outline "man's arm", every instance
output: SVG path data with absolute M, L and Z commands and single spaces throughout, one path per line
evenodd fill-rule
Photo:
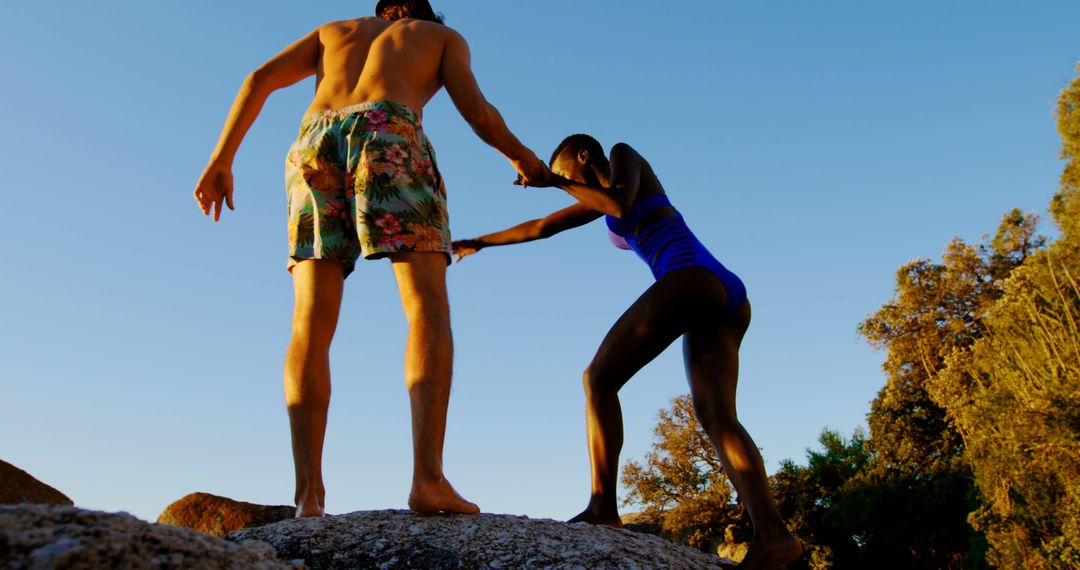
M 590 208 L 621 219 L 628 213 L 636 198 L 640 185 L 640 181 L 644 160 L 633 148 L 623 142 L 612 148 L 610 160 L 611 175 L 610 188 L 599 186 L 590 186 L 557 176 L 554 184 L 568 193 Z
M 457 110 L 482 140 L 506 156 L 521 176 L 526 186 L 532 182 L 543 183 L 549 179 L 550 172 L 545 164 L 529 149 L 522 144 L 509 129 L 499 111 L 487 101 L 478 84 L 471 67 L 471 53 L 465 39 L 455 31 L 447 28 L 449 33 L 444 47 L 441 71 L 441 79 Z
M 486 247 L 516 244 L 547 238 L 564 231 L 584 225 L 600 217 L 603 214 L 579 203 L 553 213 L 543 218 L 525 222 L 504 230 L 472 239 L 462 240 L 453 242 L 453 250 L 458 256 L 457 261 Z
M 314 74 L 317 68 L 319 53 L 319 31 L 316 29 L 285 49 L 245 78 L 234 101 L 208 165 L 200 178 L 194 194 L 204 214 L 208 215 L 213 207 L 215 222 L 220 219 L 223 200 L 230 209 L 234 209 L 233 200 L 232 163 L 241 142 L 260 112 L 270 94 L 277 90 L 294 84 Z

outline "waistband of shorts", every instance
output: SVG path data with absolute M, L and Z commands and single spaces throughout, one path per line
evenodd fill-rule
M 344 117 L 348 115 L 376 110 L 383 111 L 394 116 L 398 116 L 419 127 L 421 123 L 419 116 L 413 109 L 406 105 L 395 101 L 387 100 L 375 100 L 352 105 L 337 109 L 315 112 L 302 122 L 301 127 L 317 121 Z

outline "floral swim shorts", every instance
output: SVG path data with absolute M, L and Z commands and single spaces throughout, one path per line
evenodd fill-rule
M 414 111 L 404 105 L 389 101 L 375 101 L 314 114 L 303 123 L 299 137 L 289 150 L 286 167 L 290 269 L 303 259 L 326 259 L 342 262 L 346 277 L 352 272 L 359 256 L 376 260 L 397 252 L 437 252 L 444 253 L 449 264 L 451 251 L 445 187 L 436 165 L 434 152 Z

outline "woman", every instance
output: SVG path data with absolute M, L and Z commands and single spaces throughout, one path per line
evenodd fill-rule
M 598 141 L 587 135 L 572 135 L 560 144 L 551 157 L 552 182 L 580 202 L 541 219 L 526 222 L 502 231 L 452 244 L 459 260 L 486 247 L 521 243 L 548 237 L 605 216 L 612 241 L 621 248 L 634 250 L 649 266 L 656 280 L 610 329 L 584 375 L 587 409 L 587 432 L 592 480 L 592 496 L 587 508 L 572 520 L 622 527 L 617 507 L 618 458 L 623 440 L 619 389 L 638 371 L 682 335 L 685 364 L 696 415 L 718 453 L 728 477 L 748 509 L 754 526 L 754 542 L 739 568 L 777 568 L 799 557 L 803 545 L 786 530 L 771 495 L 759 450 L 737 419 L 735 404 L 739 346 L 750 322 L 751 312 L 744 285 L 738 277 L 723 266 L 696 239 L 670 201 L 648 162 L 626 143 L 614 146 L 609 160 Z

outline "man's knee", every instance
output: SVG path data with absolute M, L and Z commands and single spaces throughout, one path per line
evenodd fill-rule
M 450 311 L 448 296 L 444 282 L 432 281 L 415 281 L 402 288 L 402 300 L 404 311 L 410 323 L 419 324 L 426 326 L 449 327 Z
M 318 311 L 298 306 L 294 312 L 292 323 L 292 342 L 302 344 L 306 346 L 329 348 L 335 332 L 337 318 L 337 314 L 322 314 Z
M 297 411 L 309 412 L 313 410 L 327 410 L 329 406 L 330 398 L 329 390 L 325 393 L 308 390 L 287 390 L 285 395 L 286 407 L 290 412 Z
M 448 346 L 452 341 L 452 332 L 449 309 L 446 304 L 426 301 L 420 301 L 405 309 L 410 334 L 420 334 L 427 338 L 429 343 L 433 343 L 439 346 Z
M 313 382 L 311 378 L 305 377 L 302 371 L 286 367 L 286 373 L 285 393 L 285 402 L 288 410 L 309 412 L 315 410 L 328 410 L 331 394 L 331 387 L 329 383 Z

